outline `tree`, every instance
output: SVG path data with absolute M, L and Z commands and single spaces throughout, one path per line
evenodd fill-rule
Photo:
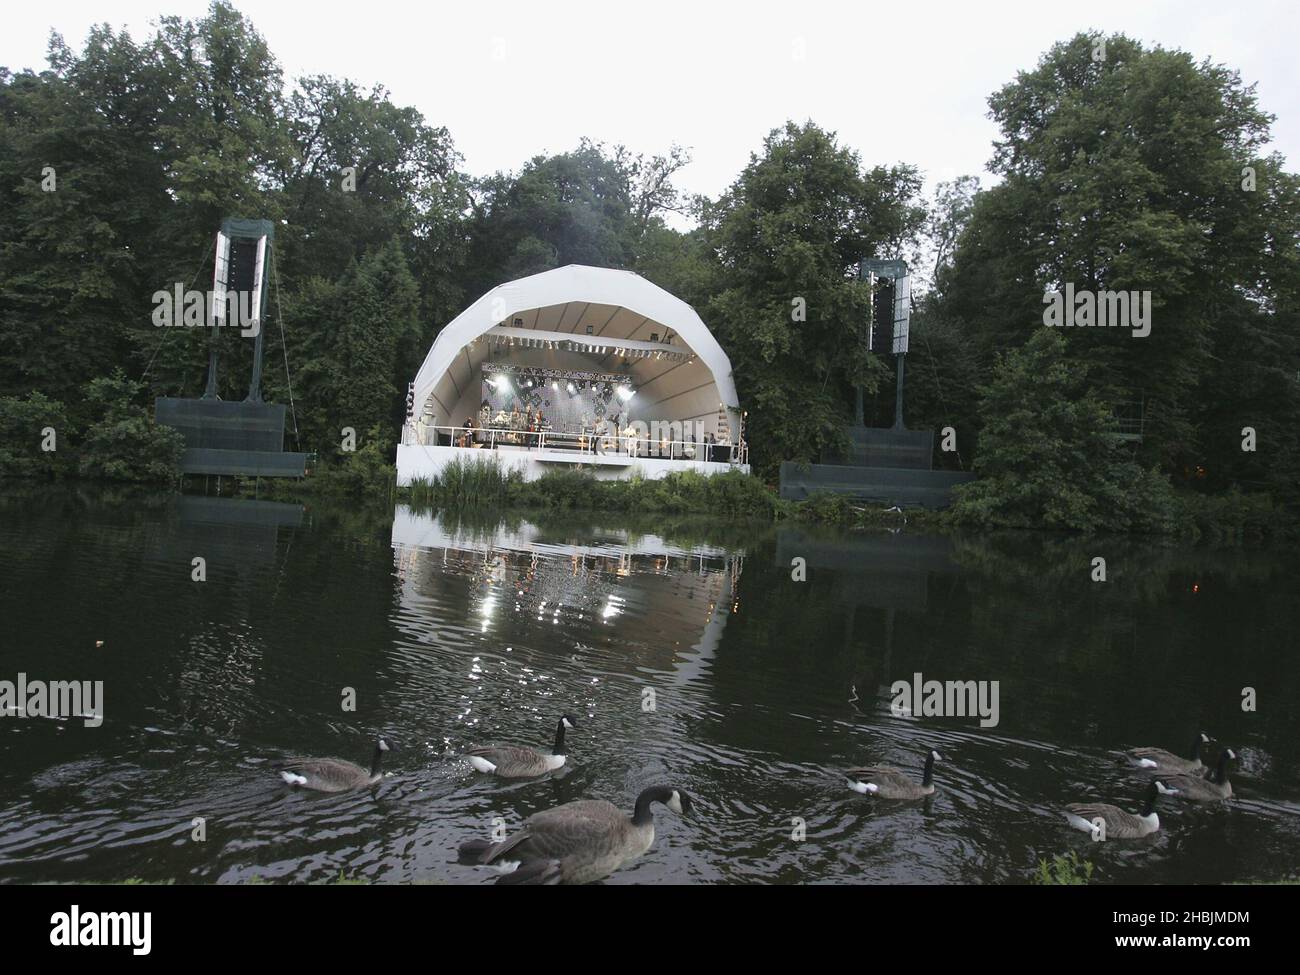
M 404 411 L 402 392 L 427 349 L 422 347 L 422 331 L 419 319 L 419 293 L 398 241 L 393 240 L 353 262 L 337 282 L 311 278 L 294 298 L 290 318 L 290 360 L 296 363 L 295 390 L 301 439 L 306 446 L 331 457 L 340 449 L 343 428 L 352 427 L 359 443 L 374 429 L 382 439 L 385 450 L 395 442 Z M 284 398 L 278 377 L 267 386 Z
M 1085 365 L 1069 360 L 1062 332 L 1041 328 L 1022 347 L 999 356 L 990 382 L 981 389 L 980 413 L 983 431 L 975 467 L 979 480 L 958 487 L 954 513 L 961 522 L 982 527 L 1042 528 L 1088 531 L 1150 531 L 1169 528 L 1176 508 L 1167 478 L 1141 468 L 1115 433 L 1112 412 L 1090 383 Z
M 154 482 L 174 481 L 179 475 L 184 443 L 182 435 L 174 429 L 154 424 L 145 407 L 138 403 L 144 391 L 143 385 L 126 378 L 118 368 L 110 375 L 92 380 L 85 389 L 85 406 L 95 421 L 86 425 L 79 452 L 78 469 L 81 476 L 100 479 Z
M 0 397 L 0 477 L 50 477 L 66 472 L 72 466 L 68 459 L 74 452 L 73 430 L 63 403 L 50 399 L 39 392 L 31 392 L 27 397 Z
M 749 439 L 754 464 L 762 475 L 772 477 L 783 460 L 817 460 L 823 448 L 837 441 L 848 418 L 855 383 L 871 388 L 878 380 L 878 367 L 866 351 L 862 328 L 869 317 L 869 291 L 856 280 L 855 267 L 862 258 L 897 255 L 918 234 L 925 212 L 918 202 L 921 178 L 910 165 L 863 171 L 858 154 L 839 145 L 834 136 L 811 123 L 774 130 L 731 188 L 704 212 L 704 236 L 715 261 L 707 318 L 730 356 L 742 402 L 749 408 Z
M 444 321 L 460 307 L 462 295 L 459 278 L 465 256 L 461 225 L 468 202 L 468 182 L 458 168 L 461 160 L 445 127 L 430 127 L 414 108 L 394 106 L 382 86 L 363 93 L 353 82 L 322 76 L 302 78 L 287 100 L 287 129 L 293 145 L 292 158 L 277 179 L 283 188 L 286 223 L 282 240 L 286 276 L 296 280 L 311 275 L 336 278 L 346 272 L 349 262 L 395 238 L 401 239 L 409 262 L 420 268 L 422 318 Z
M 1150 291 L 1155 318 L 1148 338 L 1134 339 L 1126 328 L 1066 329 L 1068 357 L 1087 364 L 1099 394 L 1113 402 L 1144 396 L 1148 406 L 1142 456 L 1173 472 L 1203 463 L 1211 413 L 1222 407 L 1227 377 L 1214 358 L 1242 315 L 1253 318 L 1259 331 L 1294 374 L 1294 329 L 1280 309 L 1294 306 L 1293 273 L 1300 209 L 1295 206 L 1294 178 L 1282 172 L 1280 158 L 1259 158 L 1271 121 L 1235 72 L 1177 51 L 1146 49 L 1128 37 L 1079 35 L 1050 49 L 1034 70 L 1022 73 L 990 98 L 991 114 L 1001 131 L 990 167 L 1003 181 L 976 197 L 949 271 L 939 273 L 943 312 L 971 333 L 987 366 L 997 352 L 1017 347 L 1042 324 L 1043 294 L 1071 282 L 1077 290 Z M 1242 175 L 1253 170 L 1269 192 L 1246 192 Z
M 149 52 L 105 27 L 90 32 L 83 55 L 77 59 L 56 34 L 50 42 L 51 71 L 12 75 L 0 68 L 0 289 L 0 393 L 37 390 L 70 403 L 85 382 L 130 355 L 132 323 L 147 322 L 154 277 L 166 266 L 164 244 L 157 238 L 158 221 L 169 205 L 162 163 L 154 149 L 165 90 Z
M 649 157 L 584 139 L 575 150 L 558 155 L 533 157 L 517 175 L 500 173 L 479 182 L 467 230 L 470 242 L 465 289 L 466 297 L 475 298 L 505 281 L 572 263 L 628 269 L 636 265 L 647 236 L 664 231 L 662 213 L 680 211 L 686 206 L 671 180 L 690 158 L 684 149 L 674 145 L 667 154 Z

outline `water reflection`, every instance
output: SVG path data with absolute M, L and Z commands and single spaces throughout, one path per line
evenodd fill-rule
M 1106 882 L 1274 880 L 1300 858 L 1300 752 L 1294 734 L 1300 674 L 1293 638 L 1300 621 L 1291 553 L 1039 536 L 955 538 L 756 529 L 575 516 L 458 520 L 398 507 L 393 511 L 154 496 L 102 496 L 80 489 L 0 495 L 0 607 L 10 627 L 1 674 L 105 680 L 105 726 L 0 719 L 0 879 L 320 880 L 345 872 L 376 881 L 488 882 L 491 878 L 455 863 L 455 845 L 502 817 L 511 827 L 535 810 L 581 796 L 627 805 L 643 786 L 672 781 L 700 800 L 690 821 L 664 817 L 652 852 L 607 882 L 1023 882 L 1041 856 L 1078 848 Z M 1234 802 L 1220 809 L 1162 808 L 1166 828 L 1145 845 L 1094 844 L 1065 826 L 1058 807 L 1072 800 L 1136 803 L 1145 780 L 1120 760 L 1132 745 L 1180 746 L 1201 727 L 1241 754 Z M 403 744 L 376 792 L 324 798 L 286 792 L 270 765 L 289 752 L 364 758 L 376 732 Z M 889 685 L 919 671 L 929 678 L 1001 681 L 1001 723 L 891 715 Z M 478 776 L 454 757 L 471 742 L 499 739 L 546 746 L 563 711 L 580 717 L 565 771 L 540 781 L 504 783 Z M 945 754 L 927 803 L 878 803 L 848 791 L 840 769 L 881 762 L 917 770 L 926 746 Z M 1091 558 L 1107 557 L 1110 582 L 1089 581 Z M 1259 688 L 1259 710 L 1242 712 L 1240 689 Z M 207 559 L 207 583 L 191 579 L 193 557 Z M 207 841 L 190 839 L 194 816 L 208 821 Z M 794 558 L 806 559 L 807 582 L 791 579 Z

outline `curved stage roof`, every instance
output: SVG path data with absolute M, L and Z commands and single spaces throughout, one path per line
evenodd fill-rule
M 626 374 L 638 392 L 628 409 L 630 419 L 690 420 L 717 417 L 720 402 L 733 410 L 739 408 L 730 361 L 693 307 L 633 272 L 578 265 L 570 265 L 502 284 L 478 299 L 441 330 L 414 380 L 415 415 L 440 425 L 454 425 L 479 409 L 482 366 L 487 361 L 579 371 Z M 739 431 L 731 418 L 733 442 Z

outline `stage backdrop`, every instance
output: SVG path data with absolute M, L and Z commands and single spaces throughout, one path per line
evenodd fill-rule
M 500 412 L 540 410 L 553 431 L 578 433 L 605 419 L 623 426 L 626 421 L 625 405 L 618 393 L 614 378 L 582 379 L 536 373 L 503 373 L 495 370 L 491 375 L 485 368 L 482 389 L 482 397 L 489 421 Z M 503 375 L 508 379 L 508 383 L 493 379 Z M 575 392 L 568 392 L 571 383 Z M 479 419 L 484 419 L 482 408 Z

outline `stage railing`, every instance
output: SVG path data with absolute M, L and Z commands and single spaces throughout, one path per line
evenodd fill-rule
M 748 464 L 748 444 L 715 443 L 711 444 L 694 441 L 658 439 L 626 433 L 614 434 L 579 433 L 546 430 L 532 431 L 495 427 L 479 427 L 422 425 L 421 432 L 434 439 L 432 444 L 421 440 L 409 423 L 403 431 L 403 443 L 414 444 L 424 442 L 432 446 L 452 446 L 493 450 L 504 447 L 526 450 L 541 450 L 550 449 L 595 455 L 639 457 L 686 461 L 709 461 L 719 463 Z

